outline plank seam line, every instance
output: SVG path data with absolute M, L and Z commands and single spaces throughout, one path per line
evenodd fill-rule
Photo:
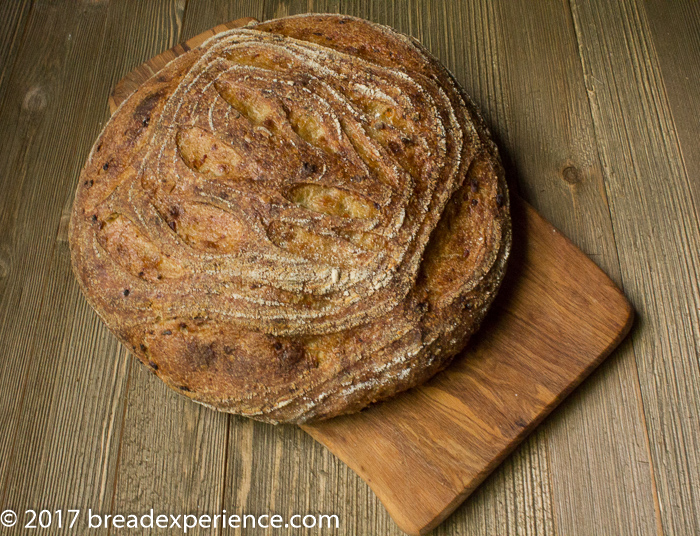
M 230 438 L 230 430 L 231 414 L 226 414 L 227 423 L 226 426 L 226 437 L 224 451 L 223 476 L 222 481 L 221 510 L 225 509 L 226 487 L 227 475 L 228 457 Z M 219 529 L 219 534 L 222 535 L 223 533 L 223 524 Z
M 542 434 L 545 439 L 545 446 L 544 453 L 547 460 L 547 465 L 548 469 L 547 474 L 547 478 L 549 483 L 550 493 L 553 497 L 553 490 L 555 489 L 552 477 L 553 475 L 550 462 L 551 458 L 550 446 L 551 442 L 549 438 L 549 426 L 542 426 Z M 558 518 L 558 513 L 555 507 L 552 507 L 551 513 L 552 519 L 552 528 L 554 536 L 559 536 L 557 516 Z
M 185 23 L 187 15 L 187 11 L 189 4 L 189 0 L 185 0 L 185 3 L 183 8 L 182 17 L 180 21 L 177 32 L 176 41 L 173 46 L 176 46 L 180 41 L 182 30 L 185 26 Z
M 575 4 L 577 0 L 567 0 L 570 15 L 575 34 L 582 74 L 586 91 L 586 98 L 596 143 L 595 154 L 602 171 L 605 189 L 605 200 L 610 219 L 613 238 L 613 244 L 615 248 L 620 279 L 619 279 L 621 290 L 625 295 L 625 287 L 618 243 L 613 223 L 613 215 L 609 200 L 609 179 L 610 173 L 603 161 L 600 154 L 600 142 L 599 127 L 594 115 L 594 105 L 591 94 L 588 90 L 587 83 L 589 76 L 586 70 L 586 63 L 584 58 L 581 25 L 579 19 L 575 14 L 576 10 Z M 649 458 L 648 463 L 653 493 L 655 515 L 657 523 L 657 535 L 663 536 L 663 525 L 661 517 L 660 500 L 656 479 L 654 463 L 651 454 L 650 435 L 648 427 L 648 418 L 643 398 L 641 394 L 641 379 L 639 371 L 637 351 L 634 344 L 629 344 L 634 358 L 635 382 L 635 389 L 640 395 L 641 411 L 644 423 L 643 429 L 644 431 L 645 449 Z
M 110 504 L 110 514 L 114 514 L 114 505 L 118 481 L 121 455 L 121 451 L 125 422 L 125 418 L 128 405 L 130 384 L 132 373 L 133 364 L 133 359 L 130 353 L 127 352 L 126 358 L 128 361 L 128 365 L 127 379 L 124 391 L 124 405 L 122 413 L 116 457 L 116 462 L 114 472 L 113 492 Z M 107 532 L 107 536 L 110 536 L 111 530 L 111 525 Z M 120 347 L 124 350 L 123 345 L 119 344 Z

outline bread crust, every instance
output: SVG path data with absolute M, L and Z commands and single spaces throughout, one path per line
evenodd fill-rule
M 452 77 L 417 41 L 374 23 L 346 16 L 313 14 L 284 18 L 223 32 L 169 63 L 126 100 L 113 115 L 96 142 L 80 175 L 69 232 L 73 268 L 86 298 L 114 334 L 154 373 L 178 392 L 212 408 L 270 422 L 301 423 L 352 412 L 421 383 L 446 366 L 478 328 L 502 281 L 511 243 L 508 193 L 498 152 L 476 110 Z

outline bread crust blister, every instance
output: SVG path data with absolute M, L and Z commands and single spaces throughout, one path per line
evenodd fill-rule
M 70 223 L 72 265 L 87 300 L 117 337 L 148 367 L 173 389 L 209 407 L 270 422 L 300 423 L 352 412 L 426 381 L 461 351 L 483 318 L 502 280 L 511 242 L 508 193 L 498 153 L 475 109 L 447 71 L 413 39 L 364 20 L 336 15 L 307 15 L 284 18 L 223 32 L 169 63 L 118 107 L 97 141 L 81 174 Z

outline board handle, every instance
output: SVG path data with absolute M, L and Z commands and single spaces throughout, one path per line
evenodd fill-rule
M 190 39 L 171 48 L 143 63 L 130 72 L 116 84 L 108 100 L 111 115 L 114 113 L 122 102 L 126 99 L 144 83 L 171 61 L 186 52 L 200 45 L 213 36 L 224 31 L 245 26 L 259 21 L 253 17 L 243 17 L 227 23 L 219 25 L 195 36 Z

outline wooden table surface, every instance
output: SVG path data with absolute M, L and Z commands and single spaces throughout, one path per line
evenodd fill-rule
M 297 427 L 271 426 L 207 410 L 166 389 L 122 349 L 85 302 L 71 271 L 66 228 L 78 174 L 108 115 L 107 97 L 117 80 L 148 58 L 219 23 L 245 16 L 265 19 L 308 11 L 348 13 L 386 24 L 420 39 L 455 75 L 482 110 L 502 150 L 511 186 L 592 258 L 622 288 L 637 310 L 637 321 L 628 340 L 434 533 L 441 535 L 594 535 L 700 534 L 700 237 L 697 208 L 700 203 L 700 3 L 693 0 L 549 1 L 329 1 L 231 0 L 93 1 L 5 0 L 0 2 L 0 434 L 0 509 L 27 510 L 70 508 L 103 513 L 170 513 L 337 514 L 339 530 L 246 530 L 245 534 L 401 535 L 365 482 Z M 240 534 L 232 528 L 215 534 Z

